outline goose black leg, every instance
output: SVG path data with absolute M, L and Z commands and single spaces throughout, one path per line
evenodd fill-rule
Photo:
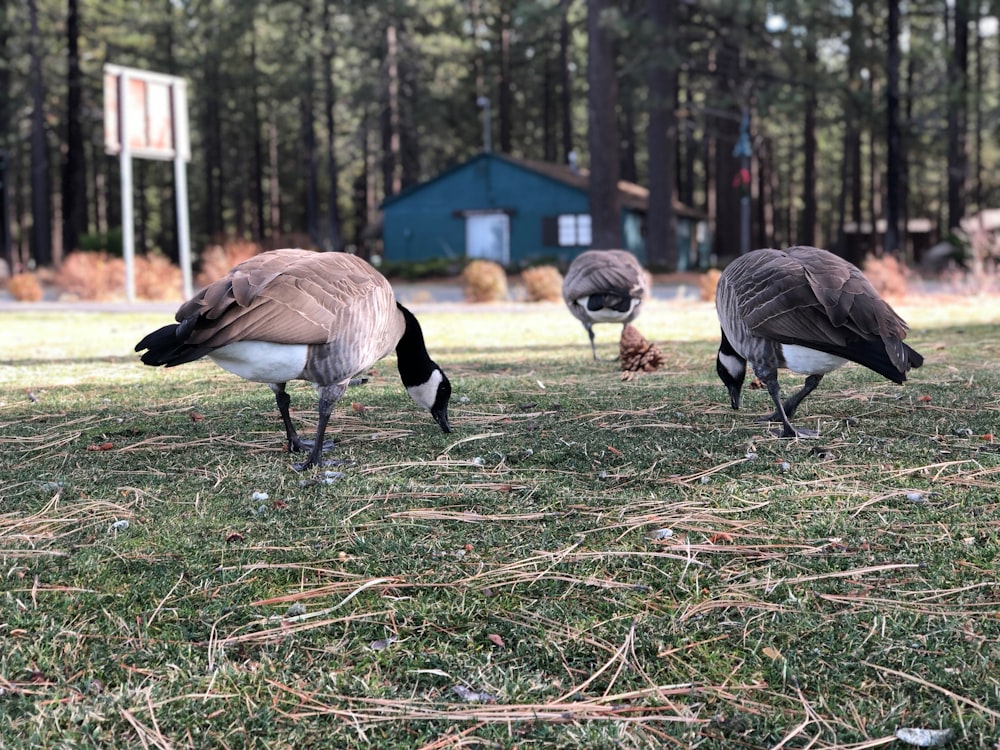
M 817 432 L 803 428 L 798 430 L 792 426 L 781 399 L 780 388 L 776 374 L 775 374 L 765 380 L 768 392 L 776 406 L 775 412 L 766 420 L 781 423 L 784 429 L 779 433 L 775 431 L 776 436 L 784 438 L 799 437 L 817 437 Z M 799 402 L 808 394 L 805 387 L 788 400 L 793 402 L 793 413 Z
M 789 420 L 793 417 L 797 408 L 804 398 L 810 394 L 819 384 L 823 377 L 822 373 L 809 375 L 806 379 L 803 387 L 794 395 L 784 402 L 784 410 Z
M 598 362 L 598 356 L 596 352 L 595 337 L 593 330 L 592 325 L 588 324 L 584 324 L 587 331 L 592 349 L 593 360 Z
M 324 436 L 334 405 L 344 394 L 348 385 L 348 381 L 330 386 L 319 387 L 318 418 L 315 439 L 308 442 L 312 445 L 308 458 L 303 462 L 292 465 L 298 471 L 302 471 L 312 466 L 331 465 L 343 463 L 335 459 L 321 461 L 323 451 L 333 445 L 332 440 L 329 444 L 324 442 Z M 307 441 L 300 440 L 300 445 L 305 446 Z
M 286 383 L 269 384 L 274 393 L 279 412 L 286 431 L 287 444 L 289 452 L 310 452 L 315 448 L 314 441 L 300 438 L 290 417 L 290 398 L 285 389 Z M 329 450 L 333 448 L 333 441 L 321 444 L 321 450 Z

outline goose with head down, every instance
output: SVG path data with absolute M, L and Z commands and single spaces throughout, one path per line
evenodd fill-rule
M 910 368 L 920 368 L 924 357 L 903 342 L 908 327 L 901 317 L 885 302 L 856 266 L 825 250 L 803 246 L 782 250 L 760 249 L 739 257 L 726 268 L 719 279 L 715 303 L 722 331 L 716 370 L 729 392 L 732 407 L 738 410 L 748 362 L 767 389 L 776 409 L 765 420 L 782 423 L 781 437 L 812 436 L 816 433 L 793 427 L 790 421 L 803 399 L 817 387 L 824 375 L 852 360 L 896 383 L 903 383 Z M 807 376 L 804 387 L 782 402 L 777 374 L 782 367 Z
M 234 267 L 227 276 L 207 286 L 178 309 L 174 322 L 147 335 L 135 347 L 146 365 L 171 367 L 207 357 L 226 370 L 251 381 L 267 383 L 274 393 L 290 451 L 309 453 L 305 461 L 294 465 L 299 470 L 321 463 L 325 432 L 335 403 L 343 396 L 352 378 L 395 349 L 400 377 L 408 393 L 419 405 L 429 411 L 443 431 L 451 432 L 447 408 L 452 388 L 446 376 L 428 354 L 419 322 L 410 311 L 396 302 L 390 283 L 366 261 L 345 253 L 322 253 L 296 249 L 284 249 L 262 253 Z M 291 420 L 286 382 L 299 378 L 313 383 L 319 394 L 319 416 L 314 441 L 300 438 Z
M 637 317 L 649 292 L 648 277 L 633 253 L 623 250 L 589 250 L 576 257 L 570 265 L 564 278 L 562 289 L 563 298 L 572 315 L 582 323 L 588 333 L 594 360 L 598 360 L 593 329 L 594 323 L 620 323 L 624 326 Z

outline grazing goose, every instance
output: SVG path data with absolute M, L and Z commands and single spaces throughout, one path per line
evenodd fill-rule
M 781 437 L 816 436 L 812 431 L 794 428 L 789 421 L 804 398 L 816 388 L 825 374 L 852 360 L 895 382 L 902 383 L 911 367 L 921 367 L 924 357 L 902 342 L 908 326 L 881 297 L 858 268 L 826 250 L 802 246 L 784 250 L 760 249 L 740 257 L 727 267 L 718 281 L 716 305 L 722 331 L 716 371 L 729 392 L 733 409 L 738 409 L 748 361 L 767 388 L 776 408 L 766 421 L 782 423 Z M 802 389 L 782 403 L 777 374 L 782 367 L 807 376 Z
M 646 273 L 632 253 L 624 250 L 589 250 L 576 257 L 571 264 L 563 281 L 562 294 L 571 314 L 583 323 L 589 337 L 594 360 L 598 359 L 594 340 L 593 323 L 616 323 L 627 324 L 636 318 L 649 291 Z
M 306 461 L 294 465 L 298 471 L 319 463 L 324 447 L 324 434 L 335 402 L 341 398 L 353 377 L 395 349 L 400 377 L 409 395 L 432 415 L 444 432 L 451 432 L 447 411 L 451 388 L 447 377 L 429 357 L 418 320 L 405 308 L 396 302 L 389 282 L 366 261 L 345 253 L 285 249 L 262 253 L 234 267 L 227 276 L 209 285 L 178 309 L 175 318 L 178 322 L 152 332 L 135 345 L 145 365 L 175 366 L 207 356 L 222 368 L 248 380 L 267 383 L 273 391 L 286 432 L 289 451 L 309 451 Z M 319 417 L 314 441 L 300 439 L 289 416 L 290 397 L 285 390 L 286 381 L 300 379 L 312 382 L 319 393 Z

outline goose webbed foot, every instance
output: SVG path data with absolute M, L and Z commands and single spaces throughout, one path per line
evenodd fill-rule
M 770 430 L 770 434 L 779 438 L 819 438 L 819 432 L 805 428 L 798 428 L 794 427 L 790 425 L 776 426 Z
M 315 445 L 315 440 L 311 439 L 301 439 L 297 434 L 289 437 L 288 446 L 289 452 L 304 452 L 308 453 L 312 451 Z M 329 451 L 333 449 L 335 444 L 333 440 L 325 440 L 322 445 L 321 452 Z

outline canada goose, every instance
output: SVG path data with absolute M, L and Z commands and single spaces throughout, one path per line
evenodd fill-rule
M 633 253 L 623 250 L 589 250 L 579 255 L 572 261 L 563 282 L 562 294 L 571 314 L 583 323 L 589 337 L 594 361 L 598 359 L 595 345 L 593 323 L 616 323 L 627 324 L 636 318 L 649 292 L 647 276 Z
M 852 360 L 897 383 L 905 381 L 908 370 L 922 366 L 923 357 L 904 342 L 907 324 L 884 302 L 858 268 L 828 251 L 804 246 L 784 250 L 760 249 L 740 257 L 726 268 L 719 279 L 715 302 L 722 331 L 716 371 L 728 390 L 733 409 L 738 409 L 748 361 L 775 403 L 775 411 L 765 420 L 782 423 L 781 437 L 816 436 L 812 431 L 794 428 L 789 421 L 804 398 L 816 388 L 825 374 Z M 782 403 L 777 374 L 780 367 L 808 376 L 802 389 Z
M 400 377 L 410 397 L 429 411 L 444 432 L 451 432 L 447 411 L 451 390 L 448 379 L 427 353 L 420 325 L 411 312 L 396 302 L 389 282 L 367 262 L 352 255 L 336 252 L 321 253 L 297 249 L 283 249 L 262 253 L 236 266 L 223 278 L 207 286 L 177 309 L 176 324 L 166 325 L 143 338 L 135 347 L 145 365 L 175 366 L 207 356 L 219 366 L 248 380 L 267 383 L 274 393 L 286 432 L 289 451 L 310 451 L 306 461 L 294 465 L 298 471 L 319 463 L 324 447 L 324 435 L 334 404 L 342 397 L 352 378 L 395 349 Z M 312 382 L 319 393 L 319 417 L 314 441 L 300 439 L 289 416 L 290 397 L 285 390 L 286 381 L 300 379 Z

